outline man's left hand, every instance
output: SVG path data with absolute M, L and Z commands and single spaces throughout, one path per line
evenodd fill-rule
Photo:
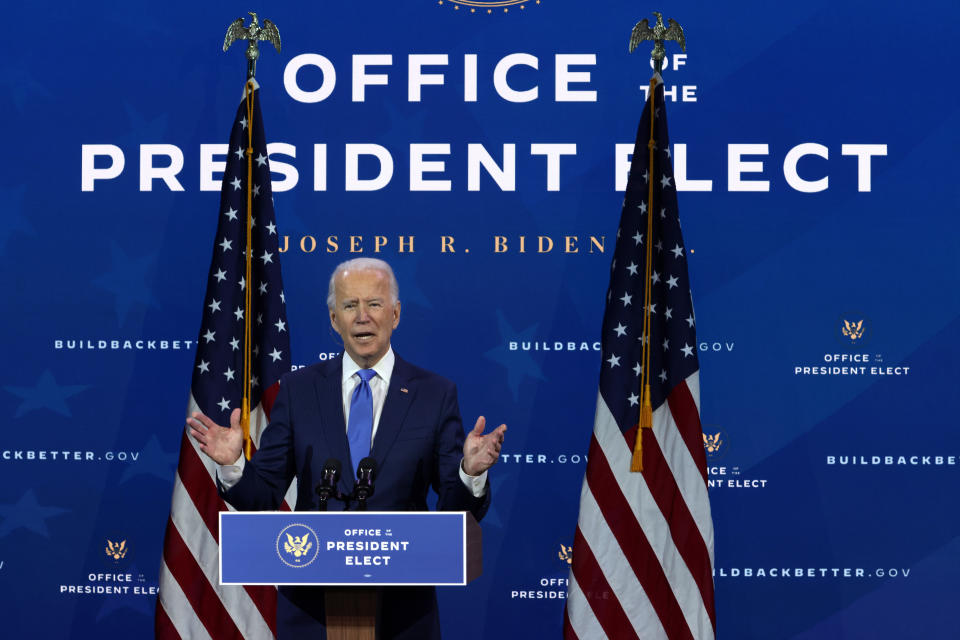
M 502 424 L 489 434 L 483 435 L 485 424 L 485 418 L 481 415 L 477 420 L 474 429 L 467 434 L 463 450 L 463 471 L 470 476 L 478 476 L 495 464 L 499 458 L 501 448 L 507 426 Z

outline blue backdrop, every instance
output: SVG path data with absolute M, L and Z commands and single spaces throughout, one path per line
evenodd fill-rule
M 272 3 L 259 9 L 280 27 L 284 51 L 264 50 L 258 70 L 267 135 L 273 146 L 277 220 L 289 247 L 282 257 L 294 363 L 304 366 L 340 351 L 325 314 L 325 282 L 335 263 L 362 254 L 386 258 L 398 270 L 403 312 L 393 347 L 404 357 L 457 381 L 466 423 L 480 414 L 509 425 L 502 461 L 492 471 L 494 504 L 484 523 L 485 575 L 468 588 L 440 590 L 444 628 L 455 638 L 557 637 L 601 359 L 596 347 L 620 202 L 617 145 L 632 142 L 650 72 L 647 48 L 627 56 L 630 28 L 658 8 L 685 26 L 687 56 L 672 47 L 664 79 L 677 98 L 668 104 L 675 165 L 686 170 L 679 197 L 698 323 L 704 431 L 708 441 L 716 540 L 716 593 L 719 638 L 946 637 L 952 635 L 960 562 L 955 401 L 958 378 L 958 180 L 957 8 L 941 2 L 836 2 L 638 5 L 634 2 L 397 0 L 366 3 Z M 243 45 L 219 52 L 226 26 L 254 5 L 174 2 L 160 4 L 43 2 L 8 7 L 0 104 L 6 141 L 0 175 L 0 262 L 7 302 L 0 332 L 2 441 L 0 451 L 0 609 L 8 637 L 139 637 L 151 633 L 158 569 L 218 208 L 217 145 L 225 145 L 244 79 Z M 367 84 L 361 87 L 364 55 L 391 56 L 389 65 L 366 65 Z M 504 174 L 475 168 L 485 152 Z M 421 61 L 423 73 L 443 75 L 410 84 Z M 118 579 L 133 592 L 105 593 Z

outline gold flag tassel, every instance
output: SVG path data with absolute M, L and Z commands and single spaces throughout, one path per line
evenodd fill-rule
M 637 432 L 631 462 L 631 472 L 643 472 L 643 458 L 642 441 L 644 428 L 652 429 L 652 413 L 650 385 L 650 353 L 652 332 L 651 323 L 651 298 L 653 213 L 654 155 L 655 142 L 654 127 L 655 114 L 654 107 L 654 97 L 657 79 L 656 74 L 651 79 L 648 93 L 650 126 L 650 137 L 648 143 L 648 191 L 645 266 L 643 326 L 641 338 L 642 344 L 642 356 L 640 413 Z
M 243 452 L 248 461 L 252 455 L 252 441 L 250 433 L 251 367 L 252 338 L 251 334 L 252 304 L 252 194 L 253 147 L 252 143 L 253 127 L 254 94 L 255 86 L 253 81 L 247 80 L 245 95 L 247 117 L 248 145 L 246 151 L 247 164 L 246 199 L 246 249 L 245 253 L 246 269 L 245 281 L 244 348 L 243 357 L 244 361 L 241 424 L 243 432 Z

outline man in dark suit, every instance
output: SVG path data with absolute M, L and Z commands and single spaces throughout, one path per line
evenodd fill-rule
M 344 353 L 335 360 L 319 363 L 284 376 L 272 410 L 270 426 L 263 433 L 259 449 L 249 462 L 243 458 L 239 411 L 232 412 L 230 428 L 220 427 L 198 412 L 188 419 L 191 434 L 204 452 L 220 465 L 218 477 L 223 498 L 240 510 L 272 510 L 278 508 L 293 477 L 299 479 L 296 510 L 317 510 L 318 502 L 312 488 L 319 482 L 323 464 L 329 457 L 344 461 L 346 469 L 353 469 L 368 453 L 379 465 L 375 492 L 367 503 L 370 510 L 427 510 L 427 492 L 431 486 L 438 495 L 438 510 L 470 510 L 479 521 L 491 503 L 487 471 L 498 459 L 506 424 L 483 436 L 485 418 L 479 417 L 473 430 L 465 438 L 454 383 L 399 359 L 391 349 L 390 336 L 399 323 L 400 305 L 396 280 L 387 262 L 361 257 L 339 265 L 331 276 L 327 301 L 332 328 L 343 338 Z M 435 591 L 432 587 L 383 588 L 381 595 L 380 637 L 409 639 L 440 638 Z M 322 588 L 280 587 L 278 601 L 278 637 L 325 637 L 325 612 Z M 353 487 L 352 473 L 343 473 L 339 489 L 347 494 Z

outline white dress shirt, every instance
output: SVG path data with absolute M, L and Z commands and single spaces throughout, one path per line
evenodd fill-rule
M 372 442 L 376 435 L 379 422 L 389 386 L 396 358 L 391 346 L 387 352 L 372 368 L 377 373 L 369 382 L 372 395 L 373 411 Z M 353 392 L 361 380 L 356 372 L 361 369 L 345 351 L 342 360 L 342 394 L 345 425 L 349 424 L 349 415 Z M 218 466 L 217 471 L 218 480 L 225 489 L 230 489 L 240 480 L 245 464 L 245 456 L 241 453 L 239 459 L 231 465 Z M 487 475 L 486 470 L 478 476 L 470 476 L 464 471 L 461 460 L 459 471 L 461 480 L 475 497 L 481 497 L 485 494 Z

